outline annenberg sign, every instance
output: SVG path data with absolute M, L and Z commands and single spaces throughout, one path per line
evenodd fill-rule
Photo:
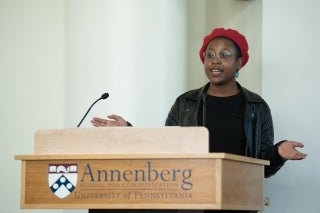
M 120 199 L 131 200 L 160 199 L 169 201 L 173 199 L 192 199 L 192 190 L 194 186 L 193 179 L 193 174 L 194 170 L 186 165 L 162 165 L 158 160 L 147 160 L 129 161 L 123 161 L 126 163 L 109 162 L 105 162 L 101 164 L 96 164 L 89 161 L 80 163 L 74 162 L 63 163 L 51 162 L 48 165 L 48 184 L 51 191 L 54 195 L 61 199 L 65 199 L 71 196 L 77 200 L 89 199 L 96 200 L 113 200 Z
M 119 182 L 132 183 L 136 183 L 140 182 L 146 184 L 141 184 L 147 186 L 152 186 L 154 182 L 159 181 L 166 183 L 174 183 L 179 184 L 179 187 L 183 190 L 189 190 L 193 188 L 192 179 L 191 181 L 193 169 L 176 168 L 170 169 L 162 168 L 154 169 L 151 162 L 147 160 L 145 168 L 133 169 L 122 169 L 124 170 L 116 169 L 111 169 L 109 170 L 105 169 L 101 169 L 93 170 L 88 162 L 86 166 L 83 174 L 81 175 L 80 182 L 88 181 L 91 182 L 109 182 L 115 183 Z M 180 183 L 176 182 L 181 179 Z M 124 184 L 128 186 L 130 184 Z
M 83 171 L 79 176 L 79 186 L 82 190 L 82 192 L 75 192 L 74 195 L 76 199 L 88 199 L 92 198 L 99 199 L 118 199 L 120 198 L 129 200 L 130 199 L 192 199 L 192 193 L 189 192 L 193 187 L 192 177 L 193 173 L 193 169 L 187 168 L 164 168 L 154 167 L 152 161 L 146 161 L 137 168 L 133 166 L 130 168 L 95 168 L 89 163 L 85 164 Z

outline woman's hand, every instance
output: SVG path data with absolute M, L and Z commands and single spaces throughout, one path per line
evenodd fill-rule
M 307 154 L 300 152 L 295 148 L 303 148 L 304 146 L 302 143 L 294 141 L 283 141 L 278 147 L 278 152 L 280 156 L 284 159 L 289 160 L 301 160 L 306 158 L 307 156 Z
M 120 116 L 112 114 L 113 115 L 107 115 L 108 119 L 99 118 L 97 117 L 93 117 L 91 121 L 92 125 L 96 127 L 108 127 L 123 126 L 127 126 L 127 121 L 125 120 Z

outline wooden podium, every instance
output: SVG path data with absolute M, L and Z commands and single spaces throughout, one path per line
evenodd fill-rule
M 54 130 L 40 130 L 35 133 L 35 147 L 33 155 L 16 155 L 14 159 L 22 161 L 21 178 L 21 208 L 34 209 L 133 209 L 190 209 L 194 210 L 209 209 L 254 210 L 263 210 L 264 165 L 268 165 L 268 161 L 222 153 L 208 153 L 208 133 L 206 128 L 200 127 L 174 127 L 152 128 L 118 127 L 111 128 L 86 128 Z

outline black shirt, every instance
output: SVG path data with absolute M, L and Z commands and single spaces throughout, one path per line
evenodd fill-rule
M 206 122 L 205 126 L 208 128 L 210 141 L 209 146 L 209 152 L 222 152 L 241 155 L 245 155 L 245 145 L 244 120 L 244 105 L 245 107 L 244 99 L 241 92 L 237 94 L 232 96 L 226 97 L 219 97 L 207 95 L 206 102 Z

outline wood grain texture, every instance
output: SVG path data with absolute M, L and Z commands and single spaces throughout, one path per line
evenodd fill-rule
M 16 160 L 21 160 L 25 166 L 23 173 L 21 208 L 87 208 L 124 209 L 224 209 L 259 210 L 263 209 L 263 187 L 264 165 L 269 162 L 250 158 L 222 153 L 217 154 L 208 153 L 206 154 L 158 154 L 154 158 L 153 154 L 121 155 L 118 159 L 117 155 L 77 155 L 24 155 L 16 156 Z M 56 197 L 48 187 L 48 168 L 49 164 L 78 164 L 78 182 L 75 190 L 70 195 L 63 199 Z M 118 171 L 120 176 L 111 176 L 113 171 Z M 135 176 L 133 172 L 144 173 L 143 176 Z
M 85 128 L 63 129 L 45 129 L 39 130 L 35 133 L 34 154 L 89 154 L 108 154 L 151 153 L 208 153 L 208 132 L 206 128 L 202 127 L 174 127 L 152 128 L 118 127 L 104 127 L 100 128 Z

